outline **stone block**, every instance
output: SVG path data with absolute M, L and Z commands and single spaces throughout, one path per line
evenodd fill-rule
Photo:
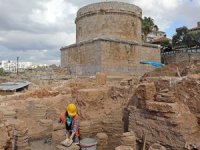
M 147 101 L 146 104 L 146 110 L 147 108 L 150 112 L 151 111 L 166 113 L 175 113 L 179 108 L 177 103 L 171 103 L 159 102 L 155 102 Z
M 151 83 L 141 83 L 136 90 L 136 96 L 139 98 L 137 99 L 148 100 L 154 100 L 154 97 L 156 93 L 156 88 L 154 83 L 153 82 Z
M 134 132 L 126 132 L 122 134 L 121 141 L 121 145 L 128 146 L 129 146 L 135 150 L 136 150 L 136 137 Z
M 176 98 L 172 92 L 167 92 L 169 93 L 158 93 L 155 97 L 155 101 L 160 102 L 173 103 L 177 101 Z

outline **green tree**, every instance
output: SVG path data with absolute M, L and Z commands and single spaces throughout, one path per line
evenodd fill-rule
M 0 76 L 4 76 L 5 74 L 4 69 L 2 68 L 0 68 Z
M 161 41 L 160 44 L 162 47 L 168 46 L 172 46 L 171 45 L 169 40 L 163 40 L 165 41 Z
M 193 33 L 194 45 L 196 46 L 200 46 L 200 31 L 198 32 L 194 34 Z
M 172 43 L 173 47 L 177 48 L 182 47 L 188 47 L 199 46 L 200 44 L 200 32 L 191 32 L 190 29 L 189 31 L 187 27 L 184 26 L 176 29 L 176 33 L 173 37 L 172 39 Z
M 143 39 L 143 41 L 146 41 L 147 37 L 147 36 L 151 31 L 152 33 L 152 29 L 153 31 L 154 27 L 157 27 L 158 30 L 158 28 L 159 27 L 155 26 L 154 21 L 151 17 L 144 17 L 144 19 L 142 19 L 142 32 L 144 36 Z
M 184 26 L 176 29 L 176 33 L 173 37 L 172 40 L 172 45 L 175 47 L 181 47 L 186 46 L 186 43 L 189 38 L 190 37 L 186 36 L 188 31 L 188 28 Z

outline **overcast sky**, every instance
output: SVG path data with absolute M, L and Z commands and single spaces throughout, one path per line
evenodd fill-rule
M 83 6 L 91 3 L 104 1 L 102 0 L 59 0 L 0 0 L 0 60 L 16 60 L 17 55 L 20 59 L 20 61 L 30 61 L 36 64 L 60 64 L 60 47 L 75 43 L 75 26 L 74 22 L 77 10 Z M 172 36 L 175 32 L 175 28 L 180 27 L 184 25 L 190 28 L 196 26 L 197 21 L 200 21 L 200 0 L 118 0 L 120 1 L 135 4 L 142 8 L 143 12 L 143 16 L 149 16 L 153 18 L 155 23 L 159 26 L 160 29 L 166 32 L 168 36 Z

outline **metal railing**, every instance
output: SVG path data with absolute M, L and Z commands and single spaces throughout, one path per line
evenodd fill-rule
M 198 48 L 195 47 L 193 48 L 185 48 L 177 49 L 170 51 L 165 52 L 161 52 L 161 55 L 174 55 L 180 53 L 200 53 L 200 47 L 196 47 Z

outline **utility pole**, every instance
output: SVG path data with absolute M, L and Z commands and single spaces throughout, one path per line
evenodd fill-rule
M 18 73 L 18 69 L 19 57 L 17 57 L 17 76 L 19 72 Z

